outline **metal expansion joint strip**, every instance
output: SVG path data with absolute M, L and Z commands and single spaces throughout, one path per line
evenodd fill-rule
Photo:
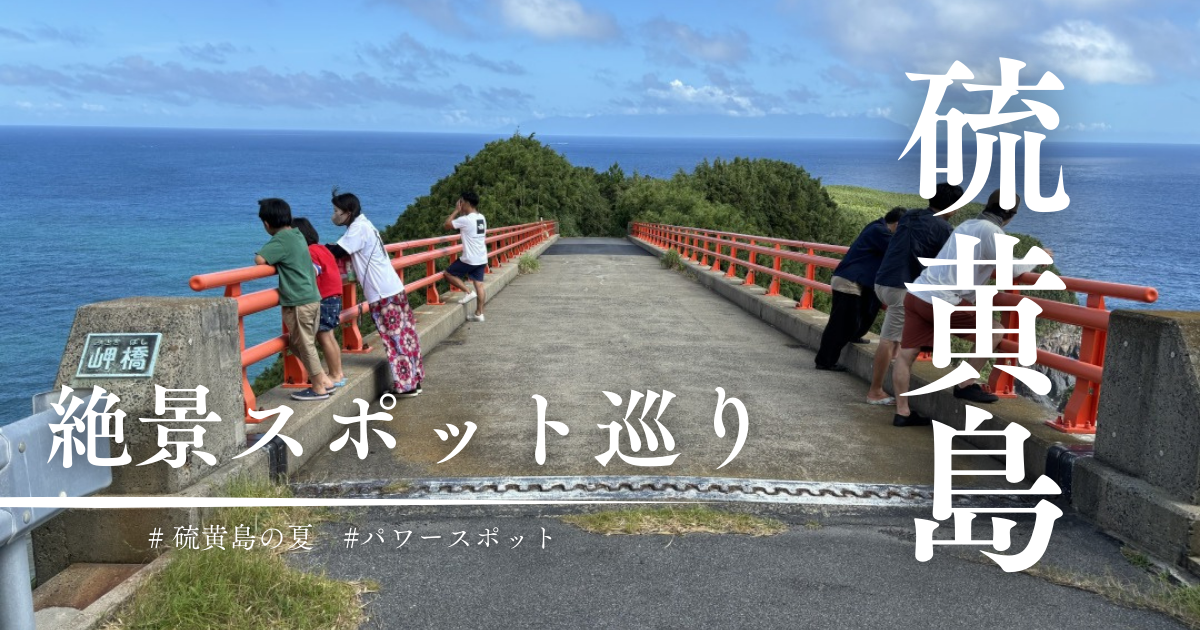
M 290 486 L 301 497 L 403 496 L 409 498 L 527 500 L 697 500 L 856 505 L 931 505 L 933 495 L 931 486 L 918 486 L 837 482 L 814 482 L 750 479 L 694 477 L 667 477 L 578 476 L 574 477 L 526 477 L 414 479 L 405 483 L 392 480 L 371 480 L 325 483 L 297 483 Z M 404 488 L 395 492 L 389 488 Z

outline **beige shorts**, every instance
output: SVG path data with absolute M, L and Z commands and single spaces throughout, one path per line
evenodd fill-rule
M 887 307 L 879 336 L 883 340 L 900 342 L 903 334 L 905 314 L 904 303 L 907 292 L 904 288 L 891 287 L 875 284 L 876 294 L 882 303 Z
M 281 307 L 283 323 L 289 333 L 289 348 L 293 354 L 297 356 L 304 365 L 309 374 L 310 382 L 313 376 L 322 374 L 324 370 L 319 358 L 315 344 L 315 337 L 318 329 L 320 310 L 320 302 L 313 303 L 292 307 Z

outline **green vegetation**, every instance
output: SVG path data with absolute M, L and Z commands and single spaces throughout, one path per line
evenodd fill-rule
M 677 250 L 668 250 L 660 259 L 660 265 L 666 269 L 682 271 L 687 268 L 687 264 Z
M 1120 551 L 1123 556 L 1134 566 L 1145 570 L 1149 570 L 1154 566 L 1152 561 L 1144 554 L 1129 547 L 1122 547 Z
M 559 232 L 565 236 L 620 236 L 625 227 L 612 219 L 612 195 L 618 194 L 616 186 L 626 179 L 617 166 L 604 173 L 597 173 L 594 169 L 573 167 L 563 156 L 529 136 L 514 135 L 510 138 L 489 143 L 474 156 L 468 156 L 447 176 L 433 184 L 428 195 L 420 197 L 408 207 L 397 222 L 383 231 L 385 241 L 392 242 L 422 238 L 445 233 L 443 223 L 461 193 L 472 189 L 480 195 L 479 211 L 488 217 L 489 225 L 496 227 L 536 221 L 540 218 L 559 221 Z
M 518 271 L 520 275 L 535 273 L 540 270 L 540 260 L 531 254 L 526 253 L 520 256 L 518 260 Z
M 377 584 L 343 582 L 293 569 L 281 558 L 287 544 L 273 550 L 257 545 L 249 550 L 231 547 L 236 526 L 247 525 L 251 533 L 260 533 L 272 528 L 291 535 L 290 525 L 316 525 L 328 516 L 324 512 L 306 508 L 276 508 L 252 507 L 219 509 L 204 524 L 225 526 L 224 549 L 174 549 L 169 565 L 148 580 L 129 604 L 105 628 L 109 630 L 194 629 L 198 630 L 319 629 L 354 629 L 363 621 L 360 594 L 378 589 Z M 291 496 L 286 486 L 240 479 L 223 488 L 221 495 L 250 498 Z
M 778 520 L 748 514 L 725 512 L 705 506 L 687 506 L 683 507 L 644 507 L 616 510 L 608 510 L 587 514 L 563 516 L 562 520 L 588 532 L 606 535 L 666 534 L 671 535 L 680 535 L 692 533 L 739 534 L 758 536 L 774 535 L 786 531 L 787 526 Z
M 1194 629 L 1200 629 L 1200 586 L 1178 586 L 1168 579 L 1157 579 L 1147 585 L 1134 584 L 1111 576 L 1095 577 L 1039 564 L 1024 572 L 1052 583 L 1098 594 L 1120 605 L 1163 613 Z

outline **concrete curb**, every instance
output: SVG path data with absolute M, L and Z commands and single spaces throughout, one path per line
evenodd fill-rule
M 795 300 L 780 296 L 767 297 L 765 289 L 756 285 L 744 286 L 742 278 L 725 278 L 725 272 L 715 272 L 697 263 L 689 263 L 689 272 L 703 285 L 813 350 L 818 350 L 828 315 L 820 311 L 797 309 Z M 1044 421 L 1054 419 L 1055 413 L 1021 397 L 981 406 L 994 417 L 982 424 L 980 430 L 1001 430 L 1010 422 L 1021 424 L 1033 434 L 1025 443 L 1024 460 L 1027 482 L 1046 472 L 1047 454 L 1054 445 L 1066 446 L 1091 445 L 1092 437 L 1061 433 L 1045 425 Z M 916 398 L 911 404 L 913 409 L 959 430 L 965 429 L 965 407 L 948 390 Z M 878 336 L 869 333 L 870 345 L 849 344 L 843 352 L 841 362 L 853 374 L 869 382 L 873 366 L 874 353 L 878 345 Z M 916 389 L 932 382 L 951 370 L 938 369 L 927 363 L 918 363 L 913 367 L 912 388 Z M 1003 437 L 972 437 L 966 440 L 980 449 L 1003 449 Z M 628 240 L 661 259 L 666 251 L 629 235 Z M 885 380 L 885 388 L 892 394 L 890 374 Z M 866 395 L 864 391 L 847 393 L 850 397 Z
M 1200 558 L 1189 558 L 1200 546 L 1200 530 L 1195 526 L 1200 520 L 1200 507 L 1175 499 L 1162 489 L 1136 477 L 1125 474 L 1093 458 L 1084 458 L 1076 463 L 1074 474 L 1073 503 L 1078 511 L 1092 520 L 1102 529 L 1120 539 L 1131 542 L 1150 555 L 1179 566 L 1187 567 L 1193 574 L 1200 575 Z
M 102 627 L 116 611 L 134 596 L 143 583 L 166 567 L 172 556 L 167 552 L 145 566 L 104 595 L 82 610 L 58 607 L 40 610 L 35 613 L 35 625 L 40 630 L 51 630 L 61 628 L 75 630 L 95 630 Z

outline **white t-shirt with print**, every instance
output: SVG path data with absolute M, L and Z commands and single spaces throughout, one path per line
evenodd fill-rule
M 462 238 L 463 250 L 461 259 L 465 264 L 474 265 L 482 265 L 487 263 L 486 234 L 486 220 L 484 216 L 476 211 L 454 219 L 452 223 L 453 227 L 458 229 Z
M 977 218 L 964 222 L 955 229 L 952 235 L 943 246 L 935 258 L 941 261 L 958 260 L 958 248 L 957 235 L 963 234 L 978 239 L 978 245 L 974 250 L 974 260 L 996 260 L 996 235 L 1005 235 L 1003 228 L 993 220 L 985 218 Z M 911 285 L 958 286 L 958 265 L 933 265 L 927 267 L 915 281 L 909 285 L 909 291 L 918 298 L 928 303 L 932 304 L 935 297 L 954 305 L 964 301 L 975 303 L 976 299 L 974 289 L 953 289 L 912 291 Z M 975 264 L 974 269 L 973 286 L 980 287 L 985 286 L 995 271 L 995 264 Z M 1035 262 L 1034 263 L 1013 264 L 1013 277 L 1033 270 L 1038 266 Z
M 358 280 L 363 288 L 366 301 L 370 303 L 402 293 L 404 287 L 386 252 L 381 238 L 375 227 L 365 216 L 360 214 L 347 228 L 346 233 L 337 241 L 337 245 L 351 255 L 351 262 Z

